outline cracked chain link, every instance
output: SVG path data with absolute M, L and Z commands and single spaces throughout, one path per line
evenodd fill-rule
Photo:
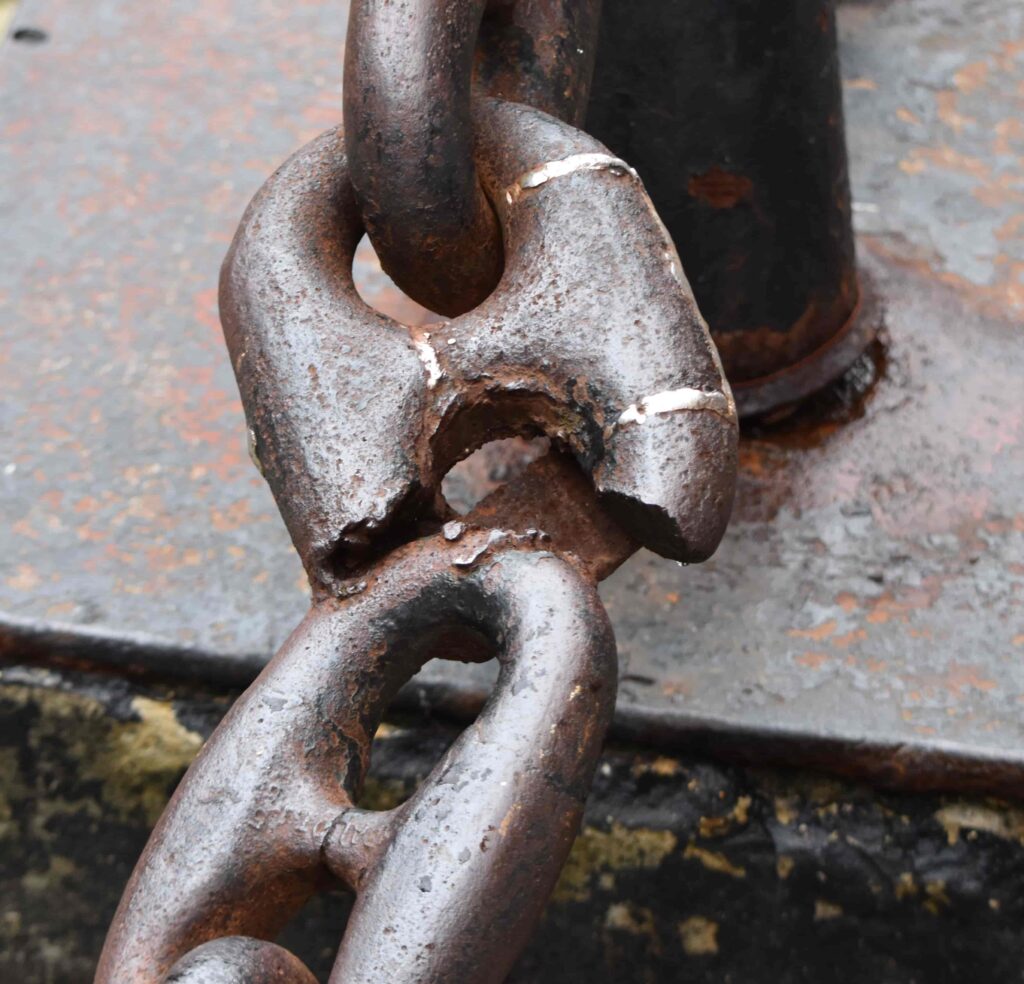
M 597 29 L 597 0 L 354 0 L 345 71 L 345 123 L 300 150 L 272 176 L 247 209 L 221 273 L 221 317 L 257 457 L 311 580 L 315 601 L 308 615 L 214 733 L 173 796 L 131 878 L 101 955 L 97 984 L 309 984 L 316 979 L 296 957 L 270 941 L 314 893 L 341 883 L 356 895 L 330 979 L 333 984 L 501 981 L 529 937 L 571 847 L 615 701 L 615 645 L 595 586 L 641 545 L 683 562 L 702 560 L 716 548 L 732 505 L 737 432 L 733 399 L 668 235 L 633 169 L 576 127 L 585 109 Z M 500 662 L 499 680 L 487 703 L 407 803 L 382 813 L 357 807 L 373 734 L 396 691 L 430 658 L 487 659 Z M 549 437 L 552 450 L 457 520 L 438 491 L 447 469 L 483 443 L 509 434 Z M 399 286 L 450 320 L 423 330 L 403 326 L 366 307 L 352 286 L 352 253 L 365 228 Z

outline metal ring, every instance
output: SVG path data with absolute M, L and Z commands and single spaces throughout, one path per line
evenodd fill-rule
M 596 51 L 599 0 L 460 0 L 451 3 L 440 0 L 354 0 L 350 12 L 344 74 L 345 146 L 363 222 L 385 270 L 406 293 L 430 309 L 453 317 L 481 303 L 496 286 L 502 270 L 502 248 L 497 219 L 479 182 L 473 156 L 471 89 L 475 61 L 481 82 L 490 94 L 532 105 L 575 122 L 582 122 Z
M 232 707 L 175 792 L 128 884 L 101 957 L 95 984 L 159 984 L 180 959 L 211 940 L 239 935 L 271 940 L 314 892 L 341 878 L 358 896 L 330 980 L 336 984 L 386 980 L 398 984 L 435 980 L 483 983 L 503 979 L 537 920 L 572 845 L 614 704 L 617 678 L 613 633 L 594 586 L 567 561 L 514 534 L 478 531 L 411 543 L 373 570 L 361 594 L 316 605 L 249 690 Z M 492 646 L 501 665 L 500 680 L 477 721 L 460 736 L 409 801 L 391 811 L 377 813 L 355 809 L 378 723 L 395 692 L 425 661 L 483 637 Z M 209 955 L 208 966 L 250 967 L 283 960 L 277 949 L 255 953 L 241 943 L 223 943 Z

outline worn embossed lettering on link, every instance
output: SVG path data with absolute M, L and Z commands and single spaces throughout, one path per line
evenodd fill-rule
M 294 956 L 268 942 L 316 891 L 340 883 L 355 891 L 356 901 L 330 980 L 334 984 L 502 981 L 538 918 L 576 834 L 616 694 L 615 646 L 610 627 L 591 580 L 544 546 L 542 534 L 469 531 L 455 525 L 446 535 L 407 545 L 366 573 L 363 591 L 316 605 L 255 683 L 233 706 L 181 783 L 132 876 L 107 940 L 96 981 L 100 984 L 260 984 L 310 984 L 314 979 Z M 502 667 L 495 691 L 475 722 L 464 731 L 408 802 L 388 812 L 364 811 L 355 806 L 368 763 L 371 738 L 392 695 L 429 657 L 495 653 Z
M 449 467 L 479 444 L 502 435 L 544 433 L 572 454 L 592 479 L 602 505 L 634 539 L 663 555 L 684 561 L 703 560 L 717 547 L 732 505 L 737 435 L 734 402 L 671 241 L 634 172 L 588 135 L 529 107 L 481 98 L 476 102 L 477 164 L 482 184 L 499 218 L 504 241 L 505 269 L 496 291 L 472 312 L 427 330 L 407 328 L 371 310 L 357 295 L 350 276 L 353 250 L 363 232 L 337 130 L 326 133 L 293 156 L 258 193 L 243 220 L 221 275 L 222 319 L 259 461 L 316 590 L 329 591 L 351 571 L 445 515 L 436 490 Z

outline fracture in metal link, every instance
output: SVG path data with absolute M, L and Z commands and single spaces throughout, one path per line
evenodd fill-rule
M 587 135 L 533 107 L 468 95 L 476 33 L 487 41 L 476 57 L 478 79 L 493 92 L 533 99 L 564 117 L 581 118 L 589 83 L 597 5 L 593 0 L 518 0 L 493 6 L 531 20 L 536 37 L 567 23 L 579 53 L 545 74 L 523 65 L 519 82 L 482 0 L 414 0 L 417 16 L 393 19 L 408 6 L 356 0 L 346 60 L 346 133 L 330 130 L 287 161 L 258 193 L 243 219 L 221 273 L 221 318 L 247 417 L 252 458 L 268 482 L 313 586 L 314 607 L 252 687 L 236 702 L 179 786 L 132 876 L 107 939 L 96 984 L 311 984 L 313 977 L 296 957 L 270 941 L 315 892 L 340 882 L 357 896 L 331 975 L 331 984 L 490 984 L 505 977 L 532 930 L 573 841 L 616 695 L 615 646 L 595 585 L 642 544 L 676 560 L 701 560 L 716 548 L 731 509 L 737 440 L 735 405 L 673 246 L 633 169 Z M 433 657 L 498 660 L 502 671 L 490 701 L 406 804 L 381 814 L 357 806 L 374 733 L 396 689 Z M 484 304 L 444 325 L 445 345 L 367 309 L 351 282 L 352 253 L 366 226 L 404 287 L 431 303 L 419 273 L 401 259 L 422 240 L 440 246 L 429 257 L 436 309 L 453 313 Z M 448 468 L 481 444 L 502 434 L 547 435 L 553 449 L 457 522 L 437 491 Z M 373 137 L 387 129 L 415 133 L 444 133 L 462 201 L 439 200 L 435 176 L 389 170 Z M 427 88 L 398 93 L 401 73 L 373 53 L 418 26 L 447 42 L 429 54 L 459 71 L 431 75 L 454 87 L 444 100 Z M 401 242 L 402 210 L 434 201 L 442 225 L 423 224 Z M 408 117 L 383 118 L 381 93 Z M 403 148 L 405 166 L 425 159 Z M 494 255 L 504 272 L 494 288 Z M 453 125 L 437 131 L 437 112 Z

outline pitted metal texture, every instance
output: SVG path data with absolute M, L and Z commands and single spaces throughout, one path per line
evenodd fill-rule
M 684 561 L 702 560 L 715 550 L 729 516 L 734 484 L 737 429 L 731 393 L 669 237 L 634 171 L 586 134 L 529 107 L 484 98 L 475 102 L 476 158 L 481 181 L 501 223 L 506 266 L 497 289 L 477 309 L 428 330 L 406 328 L 369 309 L 356 293 L 351 278 L 352 252 L 362 233 L 338 129 L 327 132 L 293 157 L 267 182 L 247 211 L 222 271 L 220 313 L 260 464 L 316 590 L 329 590 L 370 558 L 447 516 L 435 492 L 449 467 L 490 438 L 543 433 L 572 454 L 592 479 L 601 503 L 633 539 L 665 556 Z
M 96 984 L 156 984 L 165 980 L 233 982 L 237 969 L 288 963 L 277 948 L 230 941 L 188 958 L 195 947 L 227 937 L 272 938 L 315 891 L 341 882 L 357 896 L 331 979 L 334 984 L 443 981 L 486 982 L 503 979 L 540 915 L 576 834 L 616 694 L 616 665 L 613 635 L 592 583 L 571 563 L 543 547 L 541 535 L 459 530 L 401 548 L 367 575 L 358 593 L 316 605 L 257 681 L 232 708 L 182 781 L 136 868 L 109 933 Z M 499 659 L 502 675 L 488 704 L 407 802 L 389 812 L 370 812 L 356 807 L 374 733 L 394 692 L 431 657 L 469 654 Z M 195 960 L 198 976 L 181 976 Z

